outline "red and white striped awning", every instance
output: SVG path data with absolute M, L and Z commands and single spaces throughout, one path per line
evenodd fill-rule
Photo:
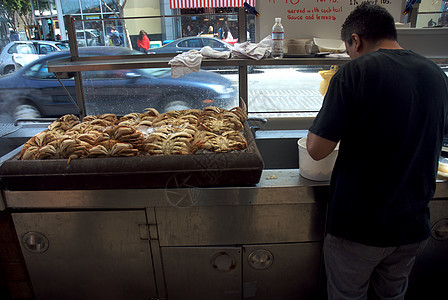
M 246 2 L 255 8 L 255 0 L 170 0 L 170 9 L 185 8 L 205 8 L 210 7 L 208 8 L 227 7 L 242 7 L 245 1 Z

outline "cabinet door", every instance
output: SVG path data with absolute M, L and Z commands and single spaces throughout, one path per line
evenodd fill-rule
M 31 280 L 36 299 L 121 299 L 149 299 L 156 296 L 151 255 L 148 241 L 140 230 L 146 225 L 146 216 L 144 210 L 134 211 L 113 211 L 67 212 L 18 213 L 12 214 L 17 233 L 22 249 Z
M 448 199 L 431 200 L 429 204 L 431 220 L 432 231 L 425 248 L 422 253 L 417 256 L 413 270 L 410 275 L 409 282 L 409 287 L 407 292 L 406 299 L 414 300 L 425 299 L 442 299 L 446 293 L 446 288 L 448 281 Z
M 317 298 L 322 242 L 315 242 L 313 243 L 302 243 L 259 245 L 248 245 L 243 247 L 243 291 L 244 299 L 268 300 L 273 299 L 313 299 Z
M 168 299 L 172 300 L 181 299 L 181 300 L 190 299 L 200 300 L 221 299 L 229 300 L 242 298 L 241 277 L 241 248 L 235 247 L 161 247 L 164 268 Z
M 298 204 L 230 206 L 190 207 L 181 209 L 174 207 L 160 207 L 156 208 L 157 221 L 161 246 L 195 246 L 218 245 L 231 245 L 275 243 L 321 241 L 324 235 L 325 215 L 325 206 L 318 203 L 303 203 Z

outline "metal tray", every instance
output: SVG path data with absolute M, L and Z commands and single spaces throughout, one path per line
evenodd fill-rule
M 0 176 L 4 189 L 11 190 L 37 190 L 102 189 L 150 188 L 201 187 L 224 186 L 241 186 L 254 185 L 259 182 L 263 168 L 263 161 L 251 133 L 246 123 L 244 132 L 248 145 L 247 149 L 243 151 L 224 153 L 208 153 L 189 155 L 152 156 L 97 158 L 74 159 L 69 162 L 65 159 L 43 160 L 20 160 L 18 155 L 4 162 L 0 167 Z

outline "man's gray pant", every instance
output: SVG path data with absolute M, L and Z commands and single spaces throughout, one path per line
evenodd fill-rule
M 375 247 L 353 242 L 327 234 L 324 244 L 324 256 L 327 279 L 328 299 L 404 299 L 408 284 L 408 277 L 412 269 L 416 257 L 425 247 L 427 240 L 418 243 L 396 247 Z

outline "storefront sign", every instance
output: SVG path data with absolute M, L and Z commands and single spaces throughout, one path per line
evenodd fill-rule
M 257 31 L 260 35 L 258 38 L 260 40 L 271 33 L 275 17 L 281 17 L 285 32 L 285 39 L 305 38 L 320 37 L 320 38 L 339 39 L 341 26 L 350 12 L 357 6 L 363 2 L 363 0 L 266 0 L 257 2 L 257 9 L 260 15 L 257 19 L 259 27 Z M 377 0 L 377 3 L 385 7 L 394 17 L 396 22 L 400 21 L 403 3 L 405 3 L 401 0 Z
M 255 0 L 170 0 L 170 9 L 185 8 L 205 8 L 209 7 L 213 8 L 224 7 L 242 7 L 245 1 L 251 6 L 255 6 Z

